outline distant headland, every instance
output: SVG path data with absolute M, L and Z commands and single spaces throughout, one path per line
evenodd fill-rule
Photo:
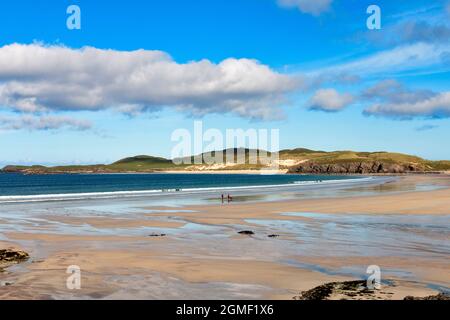
M 92 173 L 141 173 L 164 172 L 238 172 L 260 170 L 265 168 L 269 169 L 275 166 L 281 172 L 288 173 L 321 174 L 394 174 L 443 172 L 450 171 L 450 160 L 435 161 L 427 160 L 416 156 L 398 153 L 386 152 L 369 152 L 339 151 L 325 152 L 301 148 L 281 150 L 271 163 L 254 162 L 249 160 L 252 153 L 259 155 L 263 151 L 252 149 L 235 148 L 205 153 L 199 155 L 171 160 L 166 158 L 142 155 L 122 159 L 111 164 L 75 165 L 49 167 L 38 165 L 29 166 L 11 165 L 5 166 L 0 172 L 7 173 L 41 174 Z M 222 153 L 224 161 L 220 163 L 209 164 L 204 159 L 215 155 Z M 245 161 L 236 161 L 238 152 L 245 155 Z M 226 154 L 233 154 L 232 159 L 224 158 Z

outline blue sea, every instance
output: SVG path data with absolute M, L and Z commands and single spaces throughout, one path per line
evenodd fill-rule
M 0 198 L 19 196 L 28 196 L 51 195 L 107 193 L 154 192 L 196 190 L 215 188 L 219 189 L 224 188 L 262 186 L 273 186 L 291 184 L 302 184 L 351 179 L 355 177 L 343 176 L 295 175 L 233 174 L 166 174 L 162 173 L 148 174 L 70 174 L 48 175 L 28 175 L 9 173 L 0 174 Z

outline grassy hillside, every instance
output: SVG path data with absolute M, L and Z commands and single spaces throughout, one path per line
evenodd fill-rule
M 280 150 L 280 159 L 285 160 L 294 160 L 300 163 L 305 163 L 315 164 L 321 166 L 327 166 L 340 165 L 342 166 L 356 164 L 364 164 L 381 163 L 387 165 L 396 165 L 404 167 L 410 166 L 415 168 L 415 171 L 445 171 L 450 170 L 450 161 L 431 161 L 415 156 L 406 154 L 391 152 L 386 152 L 382 151 L 378 152 L 337 151 L 327 152 L 304 149 L 296 149 L 292 150 Z
M 145 156 L 147 155 L 141 155 L 139 156 L 131 157 L 122 159 L 107 166 L 108 169 L 116 171 L 143 171 L 159 169 L 173 168 L 175 166 L 171 160 L 159 157 Z
M 316 151 L 305 149 L 295 149 L 291 150 L 280 150 L 280 159 L 285 160 L 308 161 L 321 164 L 360 163 L 377 162 L 381 162 L 389 164 L 413 164 L 421 167 L 423 171 L 441 171 L 450 170 L 450 161 L 429 161 L 416 156 L 398 153 L 386 152 L 365 152 L 343 151 L 336 151 L 330 152 Z
M 19 171 L 27 173 L 109 173 L 132 172 L 149 172 L 172 169 L 176 168 L 180 169 L 185 166 L 175 166 L 171 160 L 159 157 L 155 157 L 143 155 L 125 158 L 108 165 L 101 164 L 93 165 L 82 165 L 60 166 L 53 167 L 35 166 L 28 167 L 24 166 L 6 166 L 2 171 L 11 172 Z
M 236 156 L 238 151 L 245 153 L 245 163 L 236 165 L 215 165 L 211 166 L 203 161 L 198 164 L 194 164 L 195 158 L 198 157 L 202 159 L 205 154 L 184 158 L 184 164 L 176 165 L 170 160 L 165 158 L 142 155 L 122 159 L 111 164 L 105 165 L 104 164 L 80 166 L 61 166 L 55 167 L 33 166 L 8 166 L 3 169 L 4 172 L 45 173 L 76 173 L 80 172 L 93 173 L 140 172 L 149 172 L 169 170 L 189 170 L 193 171 L 200 170 L 232 170 L 259 169 L 267 166 L 263 163 L 249 164 L 251 150 L 252 151 L 260 152 L 258 150 L 246 149 L 235 149 L 222 150 L 223 163 L 225 163 L 227 151 L 233 153 L 233 161 L 236 162 Z M 302 148 L 283 150 L 279 151 L 279 164 L 281 168 L 289 168 L 304 163 L 308 163 L 321 166 L 332 165 L 342 165 L 368 163 L 378 163 L 407 166 L 412 165 L 420 171 L 443 171 L 450 170 L 450 161 L 445 160 L 441 161 L 429 161 L 416 156 L 398 153 L 384 152 L 371 152 L 337 151 L 330 152 L 318 151 Z M 213 158 L 217 154 L 212 151 Z M 227 159 L 229 163 L 231 159 Z

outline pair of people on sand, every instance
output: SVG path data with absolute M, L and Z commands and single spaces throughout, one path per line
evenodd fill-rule
M 227 196 L 227 201 L 230 202 L 232 201 L 232 197 L 229 193 Z M 225 199 L 224 194 L 221 195 L 222 203 L 224 202 L 224 197 Z

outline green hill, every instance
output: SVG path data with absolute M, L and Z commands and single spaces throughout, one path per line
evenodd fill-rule
M 105 167 L 108 169 L 116 171 L 143 171 L 159 169 L 170 168 L 175 167 L 171 160 L 160 157 L 156 157 L 143 155 L 138 156 L 130 157 L 122 159 L 111 164 Z

